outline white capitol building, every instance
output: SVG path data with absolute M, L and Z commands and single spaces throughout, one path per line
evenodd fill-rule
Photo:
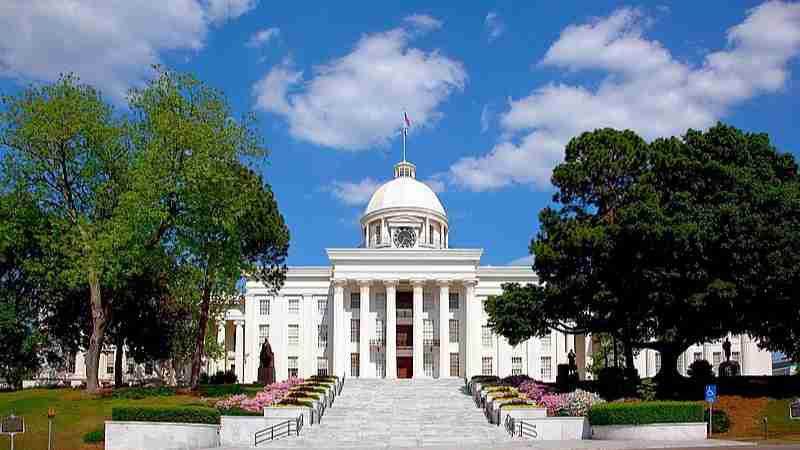
M 275 356 L 275 379 L 324 373 L 366 378 L 432 378 L 524 374 L 546 381 L 555 381 L 557 364 L 568 363 L 568 353 L 574 350 L 580 377 L 585 378 L 593 347 L 591 337 L 567 335 L 554 331 L 543 339 L 531 339 L 514 347 L 490 331 L 482 304 L 489 296 L 502 293 L 501 285 L 508 282 L 537 283 L 537 277 L 530 266 L 480 266 L 482 249 L 451 249 L 447 212 L 433 190 L 416 179 L 416 166 L 404 160 L 394 166 L 394 178 L 375 190 L 361 218 L 361 247 L 326 249 L 331 265 L 320 267 L 289 267 L 284 287 L 273 297 L 259 282 L 249 281 L 241 309 L 228 310 L 217 337 L 228 349 L 226 360 L 210 362 L 208 371 L 234 370 L 243 382 L 254 382 L 257 378 L 261 343 L 268 338 Z M 771 353 L 760 350 L 748 336 L 731 335 L 732 357 L 740 362 L 743 375 L 771 375 Z M 724 358 L 721 341 L 691 347 L 679 358 L 678 367 L 683 374 L 694 359 L 706 359 L 716 367 Z M 660 355 L 650 349 L 638 353 L 636 364 L 641 377 L 654 376 L 660 368 Z
M 394 166 L 394 179 L 377 188 L 361 218 L 361 247 L 326 249 L 331 265 L 319 267 L 297 266 L 288 268 L 285 285 L 273 296 L 258 281 L 248 281 L 243 301 L 236 308 L 228 310 L 218 325 L 217 341 L 224 344 L 225 358 L 206 362 L 204 371 L 233 370 L 241 381 L 249 383 L 257 381 L 261 344 L 268 338 L 275 357 L 275 376 L 278 381 L 293 375 L 303 377 L 324 373 L 366 378 L 434 378 L 524 374 L 548 382 L 555 381 L 557 365 L 568 362 L 568 353 L 574 350 L 580 378 L 587 377 L 594 346 L 590 335 L 567 335 L 554 331 L 543 338 L 534 338 L 513 347 L 490 331 L 482 303 L 490 296 L 502 293 L 501 285 L 508 282 L 537 283 L 537 277 L 530 266 L 480 266 L 482 249 L 451 249 L 447 213 L 436 194 L 425 184 L 416 179 L 416 166 L 404 160 Z M 742 375 L 771 375 L 772 369 L 771 353 L 761 350 L 747 335 L 730 335 L 732 359 L 740 361 Z M 678 370 L 684 375 L 691 361 L 704 358 L 716 368 L 724 359 L 722 340 L 690 347 L 678 360 Z M 660 370 L 660 354 L 644 349 L 636 356 L 636 366 L 642 378 L 655 375 Z M 137 364 L 125 358 L 125 379 L 154 376 L 153 363 Z M 111 347 L 100 356 L 100 380 L 113 380 L 115 348 Z M 82 354 L 78 354 L 69 375 L 73 382 L 86 378 Z

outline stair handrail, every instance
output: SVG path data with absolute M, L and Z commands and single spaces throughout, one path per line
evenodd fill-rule
M 254 446 L 257 446 L 261 443 L 289 436 L 294 434 L 298 437 L 303 426 L 303 415 L 301 414 L 295 419 L 288 419 L 261 430 L 257 431 L 254 435 Z

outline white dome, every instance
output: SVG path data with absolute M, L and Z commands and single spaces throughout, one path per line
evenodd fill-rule
M 411 177 L 403 176 L 394 179 L 384 184 L 374 192 L 364 212 L 365 216 L 371 213 L 388 208 L 420 208 L 436 212 L 446 217 L 445 210 L 438 198 L 431 188 Z

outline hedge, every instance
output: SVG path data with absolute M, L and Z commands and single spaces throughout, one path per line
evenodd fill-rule
M 202 396 L 209 397 L 226 397 L 246 393 L 241 384 L 207 384 L 207 385 L 198 385 L 198 391 Z
M 88 432 L 84 434 L 83 438 L 83 442 L 91 444 L 98 443 L 103 443 L 105 440 L 104 432 L 104 428 L 105 427 L 101 426 Z
M 230 409 L 221 410 L 220 412 L 222 416 L 264 416 L 263 412 L 258 412 L 250 411 L 243 409 L 239 407 L 228 408 Z
M 171 387 L 154 387 L 150 388 L 140 387 L 135 387 L 133 388 L 129 388 L 115 389 L 110 396 L 115 399 L 142 399 L 150 397 L 159 397 L 172 396 L 176 394 L 176 389 Z
M 713 413 L 713 422 L 712 433 L 724 433 L 728 431 L 730 427 L 730 421 L 729 417 L 725 411 L 715 409 Z M 704 409 L 704 418 L 705 422 L 709 422 L 709 413 L 708 409 Z
M 704 414 L 704 407 L 701 403 L 687 402 L 656 401 L 650 402 L 606 403 L 594 405 L 589 412 L 588 417 L 591 425 L 634 425 L 658 423 L 676 423 L 703 422 Z
M 161 407 L 159 406 L 127 406 L 112 408 L 112 421 L 156 422 L 190 423 L 209 424 L 220 424 L 220 413 L 216 408 L 202 407 L 180 406 Z

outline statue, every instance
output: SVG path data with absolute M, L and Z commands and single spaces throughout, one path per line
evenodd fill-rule
M 571 370 L 577 370 L 576 361 L 576 355 L 573 349 L 570 349 L 570 350 L 567 356 L 569 362 L 569 366 Z
M 720 364 L 718 370 L 718 376 L 723 377 L 739 376 L 741 371 L 740 364 L 736 361 L 730 361 L 731 351 L 731 343 L 727 337 L 725 341 L 722 345 L 723 350 L 725 354 L 726 361 Z
M 722 345 L 723 350 L 725 354 L 726 361 L 730 361 L 731 351 L 731 344 L 727 336 L 725 341 Z
M 258 383 L 266 385 L 274 383 L 275 379 L 274 356 L 271 346 L 265 337 L 264 343 L 262 345 L 259 358 L 260 362 L 258 372 Z

